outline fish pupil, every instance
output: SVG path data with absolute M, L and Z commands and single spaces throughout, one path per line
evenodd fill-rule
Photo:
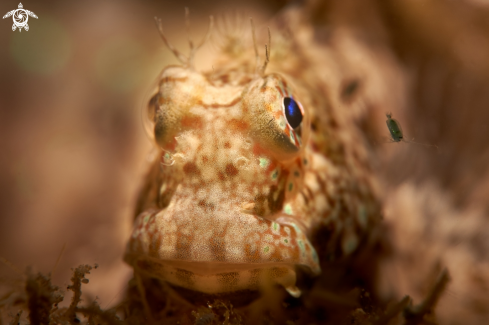
M 301 110 L 297 102 L 292 98 L 288 97 L 284 97 L 283 101 L 284 105 L 284 109 L 287 120 L 290 126 L 294 129 L 298 127 L 301 123 L 303 119 L 303 115 Z

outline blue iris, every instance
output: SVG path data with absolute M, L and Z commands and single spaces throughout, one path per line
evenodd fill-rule
M 284 97 L 284 109 L 287 120 L 290 126 L 294 129 L 298 127 L 301 123 L 303 119 L 303 115 L 301 110 L 299 107 L 297 102 L 292 98 L 288 97 Z

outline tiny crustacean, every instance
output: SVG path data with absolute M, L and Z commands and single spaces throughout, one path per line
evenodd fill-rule
M 138 202 L 135 224 L 125 255 L 125 261 L 133 267 L 137 278 L 152 279 L 168 285 L 192 303 L 199 297 L 224 297 L 232 300 L 237 297 L 245 297 L 243 301 L 251 301 L 270 288 L 280 286 L 294 297 L 301 297 L 301 290 L 295 283 L 299 268 L 314 277 L 322 273 L 320 264 L 354 253 L 377 222 L 380 214 L 367 178 L 359 178 L 363 164 L 362 154 L 350 148 L 334 130 L 342 127 L 318 91 L 310 95 L 311 88 L 304 85 L 293 86 L 294 80 L 277 73 L 265 73 L 269 50 L 264 64 L 255 64 L 253 58 L 214 66 L 211 72 L 201 73 L 191 65 L 196 48 L 191 44 L 191 51 L 188 58 L 173 48 L 162 34 L 160 21 L 159 26 L 163 40 L 182 62 L 184 66 L 168 66 L 161 72 L 157 93 L 150 99 L 148 113 L 159 154 L 149 173 Z
M 403 133 L 399 122 L 396 120 L 392 118 L 392 113 L 386 113 L 387 120 L 386 121 L 387 126 L 392 138 L 393 143 L 394 142 L 399 142 L 403 140 Z
M 433 147 L 438 150 L 438 146 L 430 144 L 425 143 L 415 142 L 414 139 L 410 140 L 408 140 L 404 139 L 404 137 L 402 129 L 400 124 L 397 120 L 392 118 L 392 113 L 386 113 L 387 120 L 386 121 L 387 126 L 391 136 L 390 142 L 398 142 L 402 141 L 407 143 L 411 143 L 419 145 L 422 145 L 426 147 Z

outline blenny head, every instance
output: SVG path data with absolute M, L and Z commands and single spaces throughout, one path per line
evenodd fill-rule
M 296 268 L 300 267 L 313 274 L 320 274 L 320 268 L 316 252 L 306 236 L 304 227 L 293 214 L 288 204 L 296 195 L 302 186 L 304 171 L 304 151 L 309 137 L 309 121 L 307 108 L 303 107 L 286 79 L 278 74 L 258 74 L 247 66 L 215 68 L 211 73 L 200 73 L 188 65 L 167 67 L 161 74 L 157 92 L 150 101 L 148 108 L 156 145 L 160 148 L 158 206 L 141 213 L 136 219 L 134 229 L 126 251 L 125 260 L 134 267 L 137 274 L 164 281 L 181 293 L 190 297 L 195 293 L 222 296 L 249 295 L 277 285 L 283 286 L 294 298 L 302 293 L 296 286 Z

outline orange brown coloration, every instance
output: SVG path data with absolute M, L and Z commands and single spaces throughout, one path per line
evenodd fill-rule
M 125 261 L 134 267 L 136 274 L 165 281 L 174 287 L 212 295 L 264 290 L 278 284 L 296 298 L 302 293 L 296 286 L 296 271 L 299 266 L 312 276 L 321 274 L 320 261 L 349 255 L 357 250 L 379 218 L 379 211 L 368 180 L 361 180 L 359 171 L 368 167 L 360 154 L 331 129 L 331 124 L 337 124 L 334 111 L 320 98 L 314 97 L 306 86 L 293 87 L 292 81 L 279 74 L 258 75 L 247 63 L 239 67 L 226 65 L 205 74 L 188 67 L 169 66 L 161 74 L 158 92 L 149 103 L 149 116 L 153 123 L 155 140 L 160 149 L 160 156 L 147 179 L 148 184 L 156 183 L 158 195 L 142 194 L 151 198 L 140 198 L 134 229 L 126 250 Z M 304 115 L 301 125 L 292 128 L 285 114 L 283 97 L 294 98 Z M 335 231 L 325 239 L 316 235 L 329 228 Z M 311 131 L 310 120 L 326 129 Z M 154 192 L 156 185 L 145 185 Z M 164 165 L 160 161 L 172 161 Z

